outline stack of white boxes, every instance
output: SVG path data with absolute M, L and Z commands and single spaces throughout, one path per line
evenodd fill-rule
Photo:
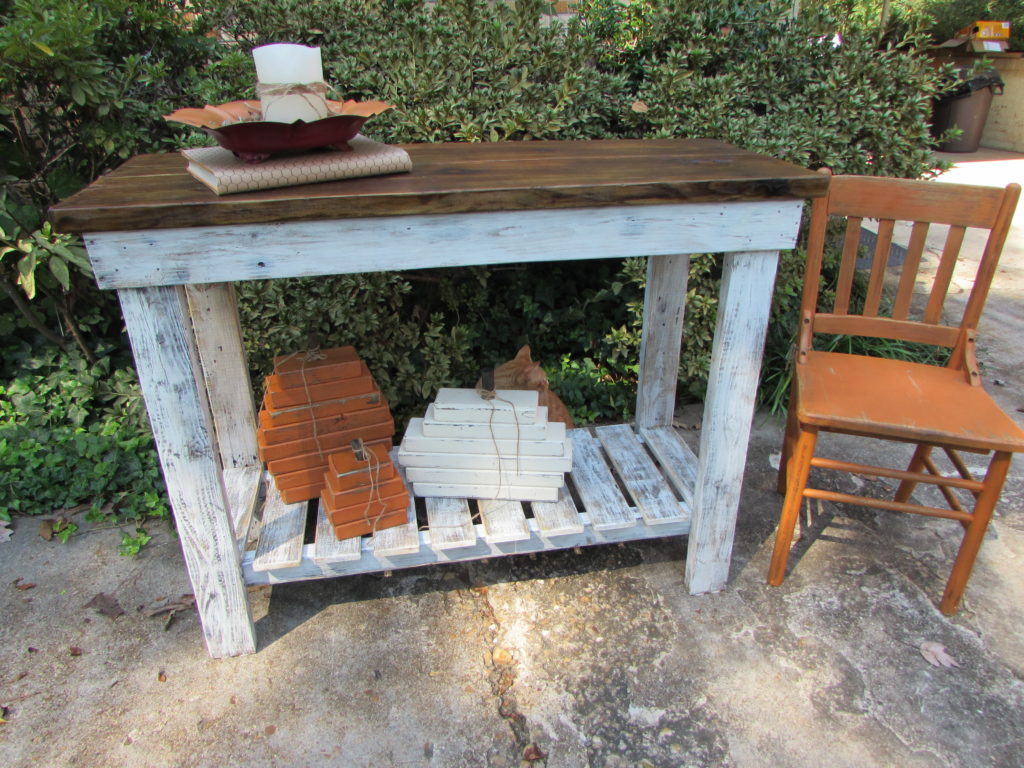
M 398 453 L 398 462 L 403 466 L 416 496 L 515 500 L 524 501 L 556 501 L 565 482 L 564 474 L 572 468 L 572 449 L 563 423 L 547 421 L 547 408 L 538 405 L 538 392 L 530 390 L 498 390 L 494 399 L 486 400 L 473 389 L 443 388 L 428 408 L 425 417 L 411 419 Z

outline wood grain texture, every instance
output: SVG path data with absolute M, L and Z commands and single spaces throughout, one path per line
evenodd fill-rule
M 685 255 L 652 256 L 648 259 L 640 355 L 640 372 L 637 392 L 636 421 L 640 428 L 671 426 L 675 410 L 675 400 L 688 278 L 689 256 Z
M 399 216 L 256 224 L 218 225 L 136 231 L 92 232 L 84 238 L 99 287 L 112 288 L 159 284 L 210 283 L 388 270 L 675 254 L 682 250 L 714 252 L 793 247 L 802 210 L 799 199 L 738 201 L 725 206 L 713 203 L 670 204 L 640 208 L 628 206 Z
M 289 504 L 283 501 L 279 492 L 273 483 L 268 483 L 265 503 L 262 511 L 260 537 L 256 550 L 253 566 L 254 570 L 271 570 L 293 566 L 299 562 L 302 555 L 303 539 L 308 505 L 306 501 Z
M 185 171 L 185 161 L 179 154 L 138 156 L 52 209 L 51 217 L 60 232 L 93 232 L 417 214 L 532 210 L 617 205 L 654 205 L 675 202 L 713 202 L 815 197 L 825 193 L 829 179 L 800 167 L 711 140 L 696 139 L 405 145 L 414 163 L 410 174 L 360 179 L 217 197 Z
M 349 561 L 358 561 L 362 554 L 362 537 L 357 536 L 338 540 L 335 534 L 334 527 L 328 519 L 321 501 L 318 508 L 312 559 L 318 563 Z
M 223 472 L 224 483 L 233 529 L 240 548 L 245 544 L 261 486 L 263 470 L 261 466 L 244 466 L 235 468 L 226 468 Z
M 648 455 L 631 427 L 625 424 L 596 427 L 594 431 L 603 446 L 608 457 L 647 524 L 652 525 L 679 521 L 689 516 L 686 509 L 668 488 L 662 475 Z
M 615 479 L 600 453 L 598 442 L 584 429 L 573 429 L 569 433 L 573 446 L 574 459 L 571 478 L 584 507 L 590 516 L 596 530 L 605 530 L 632 526 L 636 524 L 635 514 L 620 491 Z
M 564 487 L 560 493 L 559 498 L 554 502 L 532 502 L 531 506 L 539 533 L 544 536 L 562 536 L 582 533 L 583 525 L 571 495 Z
M 402 525 L 384 529 L 378 531 L 371 536 L 369 548 L 377 557 L 388 557 L 396 555 L 406 555 L 418 552 L 421 542 L 417 522 L 415 503 L 404 469 L 397 461 L 397 449 L 392 449 L 390 455 L 396 470 L 401 477 L 409 494 L 409 502 L 407 510 L 407 522 Z
M 640 436 L 660 463 L 662 471 L 682 498 L 689 509 L 693 509 L 698 463 L 697 456 L 682 439 L 673 427 L 640 429 Z
M 725 258 L 701 437 L 695 499 L 689 544 L 687 548 L 686 579 L 691 594 L 721 590 L 727 581 L 741 487 L 778 256 L 776 252 L 726 254 Z
M 517 501 L 491 500 L 479 500 L 478 506 L 487 541 L 496 543 L 500 542 L 521 541 L 529 538 L 530 533 L 521 503 Z
M 247 595 L 239 567 L 239 553 L 215 444 L 213 426 L 205 389 L 193 372 L 200 370 L 183 288 L 147 288 L 121 291 L 119 296 L 184 555 L 209 653 L 216 658 L 255 652 L 255 635 Z
M 220 457 L 224 468 L 257 466 L 256 417 L 234 288 L 232 283 L 190 285 L 186 287 L 190 313 L 215 429 Z
M 468 505 L 465 499 L 447 498 L 426 498 L 425 502 L 430 534 L 430 547 L 437 550 L 470 546 L 476 542 L 476 533 Z

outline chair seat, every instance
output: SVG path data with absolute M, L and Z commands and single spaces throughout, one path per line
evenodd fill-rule
M 981 450 L 1024 451 L 1024 432 L 992 399 L 982 387 L 969 385 L 963 371 L 904 361 L 810 350 L 804 363 L 796 365 L 798 393 L 797 415 L 800 422 L 832 430 L 917 442 L 938 442 L 966 449 Z

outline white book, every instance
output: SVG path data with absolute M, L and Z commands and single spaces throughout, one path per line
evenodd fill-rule
M 419 467 L 428 467 L 458 469 L 484 469 L 495 470 L 507 468 L 508 460 L 492 455 L 445 453 L 427 453 L 410 451 L 403 442 L 397 454 L 399 464 L 406 468 Z M 564 455 L 558 456 L 541 457 L 529 456 L 520 456 L 518 464 L 521 472 L 565 473 L 572 470 L 572 457 L 571 442 L 566 442 Z
M 426 437 L 484 438 L 532 440 L 565 439 L 565 426 L 562 422 L 547 423 L 547 407 L 539 407 L 537 417 L 532 423 L 522 419 L 519 424 L 499 422 L 489 423 L 464 423 L 437 421 L 434 406 L 429 405 L 423 420 L 422 430 Z
M 529 440 L 478 438 L 430 437 L 423 434 L 423 419 L 415 418 L 410 420 L 402 442 L 411 452 L 498 455 L 504 459 L 527 456 L 560 456 L 564 454 L 567 439 Z
M 413 491 L 416 496 L 423 497 L 495 499 L 526 501 L 542 501 L 553 502 L 558 500 L 560 488 L 484 485 L 452 485 L 425 483 L 413 483 Z
M 445 422 L 466 423 L 536 423 L 539 405 L 539 393 L 533 390 L 496 390 L 496 398 L 489 400 L 484 399 L 473 389 L 441 388 L 434 401 L 434 419 Z
M 406 469 L 406 475 L 409 481 L 439 484 L 499 485 L 549 487 L 559 488 L 565 484 L 564 474 L 559 472 L 550 473 L 515 471 L 515 460 L 509 460 L 501 473 L 493 470 L 440 468 L 432 467 L 410 467 Z

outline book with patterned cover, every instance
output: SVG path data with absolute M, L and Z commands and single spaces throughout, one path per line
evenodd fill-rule
M 257 164 L 248 164 L 238 158 L 230 151 L 221 147 L 209 147 L 182 150 L 189 163 L 187 170 L 197 179 L 219 195 L 360 177 L 406 172 L 412 169 L 410 156 L 401 148 L 376 142 L 360 135 L 350 140 L 351 151 L 320 151 L 298 155 L 272 158 Z

